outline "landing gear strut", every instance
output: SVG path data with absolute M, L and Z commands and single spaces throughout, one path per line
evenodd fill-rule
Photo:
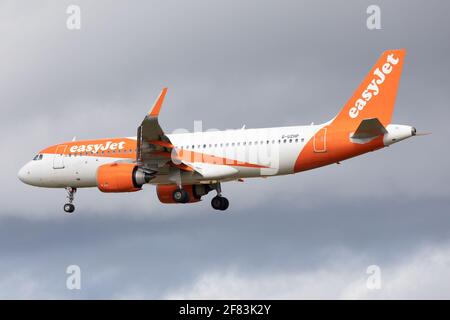
M 217 194 L 211 201 L 211 205 L 215 210 L 219 210 L 223 211 L 227 209 L 229 207 L 229 203 L 228 199 L 222 196 L 221 193 L 221 187 L 220 183 L 217 183 L 211 186 L 216 190 Z
M 74 212 L 75 208 L 74 204 L 73 206 L 74 194 L 75 194 L 77 190 L 76 188 L 68 187 L 66 189 L 68 196 L 67 194 L 68 204 L 67 202 L 64 206 L 64 210 L 66 213 L 70 213 Z

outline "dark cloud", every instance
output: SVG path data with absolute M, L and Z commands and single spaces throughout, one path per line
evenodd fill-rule
M 31 221 L 18 218 L 3 218 L 0 225 L 1 274 L 5 276 L 23 268 L 31 270 L 30 278 L 40 286 L 46 287 L 52 295 L 66 297 L 102 298 L 122 295 L 130 288 L 137 288 L 144 297 L 160 298 L 194 282 L 206 272 L 221 272 L 232 268 L 249 275 L 263 275 L 298 272 L 311 272 L 336 261 L 345 269 L 345 261 L 340 261 L 342 252 L 360 257 L 365 263 L 354 276 L 355 281 L 365 274 L 365 267 L 373 263 L 387 269 L 413 254 L 422 247 L 432 245 L 436 247 L 448 242 L 448 232 L 450 221 L 446 218 L 449 201 L 407 201 L 391 199 L 371 204 L 369 198 L 364 201 L 326 203 L 310 208 L 302 205 L 306 197 L 284 198 L 281 209 L 279 204 L 266 205 L 265 210 L 251 210 L 243 213 L 237 208 L 232 208 L 230 213 L 220 214 L 205 211 L 180 217 L 167 214 L 161 216 L 143 215 L 136 217 L 125 214 L 116 217 L 98 216 L 88 211 L 72 216 L 59 215 L 50 219 Z M 82 269 L 83 280 L 81 292 L 73 293 L 65 289 L 65 268 L 71 264 L 78 264 Z M 448 290 L 441 295 L 448 296 Z

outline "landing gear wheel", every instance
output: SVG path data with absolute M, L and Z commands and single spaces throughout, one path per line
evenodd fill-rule
M 65 204 L 63 208 L 66 213 L 70 213 L 74 212 L 75 208 L 76 207 L 72 204 L 74 199 L 74 196 L 77 190 L 76 188 L 68 187 L 66 188 L 67 194 L 68 203 Z
M 69 203 L 68 203 L 64 205 L 64 211 L 68 213 L 70 213 L 74 212 L 75 208 L 75 206 L 73 204 Z
M 185 203 L 189 202 L 189 196 L 188 192 L 183 189 L 176 189 L 173 193 L 173 200 L 178 203 Z
M 220 196 L 215 196 L 211 201 L 211 203 L 212 207 L 216 210 L 220 210 L 222 211 L 226 210 L 229 206 L 229 202 L 227 198 Z
M 224 211 L 228 209 L 229 205 L 229 202 L 227 198 L 223 197 L 222 198 L 222 205 L 220 209 L 220 210 Z

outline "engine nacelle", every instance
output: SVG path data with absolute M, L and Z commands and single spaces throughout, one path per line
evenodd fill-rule
M 198 184 L 194 185 L 182 185 L 183 189 L 187 191 L 189 195 L 189 199 L 188 203 L 192 203 L 200 201 L 202 196 L 206 195 L 206 194 L 213 189 L 209 185 Z M 178 203 L 173 198 L 173 192 L 179 187 L 176 185 L 157 185 L 156 189 L 158 198 L 160 202 L 168 204 L 173 203 Z
M 150 174 L 146 173 L 135 164 L 129 163 L 113 163 L 107 164 L 98 167 L 97 172 L 97 185 L 99 190 L 103 192 L 132 192 L 141 190 L 142 185 L 149 182 L 151 178 Z

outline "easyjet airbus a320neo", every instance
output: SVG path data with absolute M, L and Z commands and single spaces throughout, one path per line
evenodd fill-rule
M 74 212 L 73 200 L 77 188 L 97 187 L 102 192 L 110 193 L 139 191 L 145 183 L 156 185 L 156 193 L 161 203 L 189 203 L 198 202 L 213 189 L 217 194 L 211 200 L 212 207 L 217 210 L 226 210 L 230 203 L 222 196 L 221 183 L 249 178 L 291 174 L 331 164 L 385 147 L 415 135 L 416 128 L 406 125 L 391 124 L 391 120 L 406 50 L 386 50 L 338 115 L 329 121 L 319 125 L 296 126 L 222 131 L 166 134 L 159 124 L 158 117 L 168 89 L 163 89 L 153 107 L 137 129 L 137 137 L 114 138 L 64 142 L 44 149 L 19 170 L 18 176 L 20 180 L 29 185 L 52 188 L 66 188 L 69 202 L 64 205 L 65 212 Z

